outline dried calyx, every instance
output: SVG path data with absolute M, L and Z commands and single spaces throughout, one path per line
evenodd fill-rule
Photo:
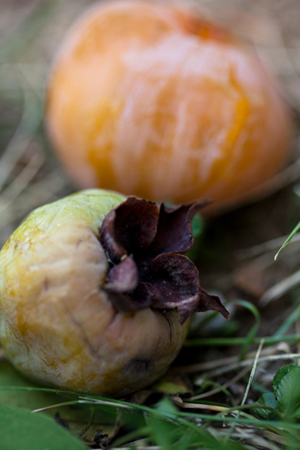
M 197 211 L 209 202 L 194 203 L 169 207 L 133 197 L 129 197 L 124 202 L 110 212 L 103 221 L 101 235 L 101 241 L 110 265 L 106 283 L 103 287 L 116 309 L 123 311 L 134 311 L 144 309 L 149 307 L 162 310 L 176 309 L 179 314 L 179 319 L 181 324 L 196 311 L 204 311 L 213 310 L 218 311 L 227 319 L 228 313 L 217 296 L 210 295 L 200 287 L 199 274 L 195 265 L 183 254 L 190 250 L 194 243 L 191 225 L 192 218 Z

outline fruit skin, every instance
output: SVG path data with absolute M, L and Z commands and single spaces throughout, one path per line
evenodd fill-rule
M 81 192 L 35 210 L 12 235 L 0 253 L 0 339 L 5 352 L 15 367 L 27 376 L 49 385 L 71 390 L 115 396 L 122 396 L 146 386 L 163 374 L 180 350 L 188 329 L 188 320 L 180 326 L 177 312 L 171 310 L 165 314 L 157 310 L 150 309 L 129 313 L 116 312 L 104 291 L 98 289 L 105 281 L 108 268 L 108 263 L 99 239 L 102 221 L 109 211 L 121 203 L 126 197 L 117 193 L 94 189 Z
M 168 4 L 130 0 L 105 2 L 97 5 L 78 22 L 67 36 L 57 57 L 49 85 L 47 107 L 47 126 L 50 138 L 58 155 L 70 176 L 81 187 L 99 187 L 111 189 L 156 201 L 170 200 L 176 203 L 187 203 L 198 198 L 212 198 L 215 210 L 222 209 L 227 203 L 236 204 L 251 196 L 251 189 L 256 189 L 277 172 L 287 160 L 290 131 L 290 118 L 285 104 L 278 92 L 273 79 L 266 71 L 256 56 L 228 33 L 195 17 L 192 13 Z

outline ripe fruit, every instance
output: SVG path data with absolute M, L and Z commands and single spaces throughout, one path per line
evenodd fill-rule
M 256 56 L 229 33 L 196 17 L 193 13 L 168 4 L 130 0 L 103 2 L 90 10 L 66 37 L 56 61 L 49 86 L 47 109 L 47 124 L 50 137 L 63 164 L 75 182 L 81 187 L 102 187 L 157 201 L 171 201 L 175 203 L 185 203 L 200 198 L 211 198 L 216 208 L 248 197 L 252 190 L 274 175 L 286 161 L 290 128 L 290 119 L 285 105 L 277 90 L 273 79 L 265 70 Z
M 197 204 L 169 208 L 133 197 L 127 198 L 117 193 L 100 190 L 88 190 L 70 196 L 35 210 L 12 235 L 0 253 L 0 337 L 3 348 L 9 358 L 22 373 L 39 381 L 65 389 L 108 395 L 121 396 L 145 387 L 163 374 L 179 352 L 188 330 L 188 318 L 194 311 L 218 310 L 227 318 L 227 312 L 217 297 L 208 294 L 199 286 L 199 274 L 193 263 L 183 255 L 193 244 L 190 225 L 193 215 L 201 205 Z

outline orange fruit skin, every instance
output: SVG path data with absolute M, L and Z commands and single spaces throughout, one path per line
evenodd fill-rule
M 152 200 L 182 203 L 205 197 L 213 200 L 215 209 L 221 208 L 229 202 L 233 204 L 251 196 L 251 192 L 275 174 L 287 162 L 291 125 L 289 113 L 277 89 L 275 82 L 256 56 L 227 32 L 194 16 L 189 12 L 170 5 L 131 0 L 103 2 L 90 10 L 74 27 L 66 38 L 57 57 L 49 85 L 47 107 L 47 126 L 50 138 L 66 170 L 80 188 L 98 187 L 112 189 Z

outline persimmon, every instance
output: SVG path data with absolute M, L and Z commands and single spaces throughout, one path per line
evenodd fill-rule
M 280 169 L 287 160 L 291 123 L 288 109 L 278 90 L 274 79 L 255 54 L 229 32 L 196 16 L 195 12 L 185 10 L 173 5 L 145 1 L 125 0 L 100 3 L 87 12 L 66 37 L 58 54 L 49 83 L 47 107 L 47 128 L 57 154 L 73 180 L 82 188 L 98 187 L 110 189 L 156 201 L 189 202 L 199 198 L 212 198 L 217 209 L 228 203 L 237 203 L 247 197 Z
M 190 315 L 197 311 L 216 310 L 228 318 L 228 313 L 217 296 L 208 294 L 200 287 L 198 269 L 184 254 L 192 247 L 194 240 L 190 230 L 192 217 L 203 204 L 199 203 L 169 207 L 134 197 L 127 198 L 118 193 L 96 189 L 80 192 L 36 209 L 29 216 L 12 235 L 0 252 L 0 337 L 2 346 L 8 358 L 23 374 L 49 385 L 84 392 L 120 396 L 145 387 L 164 373 L 179 351 L 187 334 Z

